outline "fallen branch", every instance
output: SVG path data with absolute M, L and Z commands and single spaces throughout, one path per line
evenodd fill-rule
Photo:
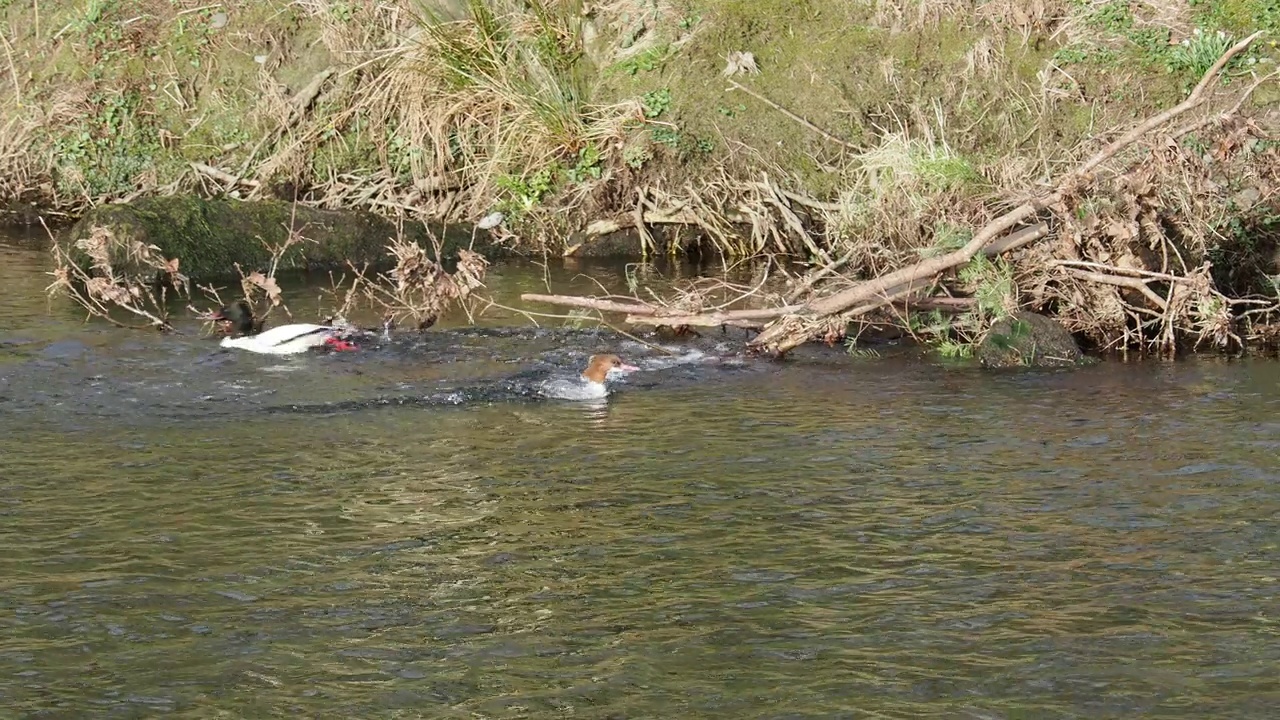
M 675 327 L 720 327 L 724 326 L 739 327 L 747 329 L 758 329 L 763 326 L 763 321 L 740 317 L 735 317 L 733 312 L 692 315 L 663 315 L 659 316 L 627 315 L 626 320 L 627 324 Z
M 233 174 L 203 163 L 195 162 L 190 162 L 190 167 L 196 171 L 228 186 L 243 185 L 252 188 L 257 188 L 262 184 L 256 180 L 242 178 Z
M 614 312 L 650 315 L 658 313 L 662 308 L 640 303 L 622 303 L 604 299 L 558 295 L 547 295 L 526 293 L 520 296 L 523 302 L 533 302 L 566 307 L 571 307 L 596 310 L 604 312 Z
M 1067 272 L 1073 277 L 1090 282 L 1132 289 L 1141 293 L 1153 304 L 1162 310 L 1168 310 L 1168 303 L 1158 295 L 1141 279 L 1134 277 L 1128 277 L 1068 268 Z
M 626 323 L 638 325 L 681 327 L 717 327 L 726 326 L 756 329 L 763 327 L 764 322 L 773 318 L 760 316 L 771 315 L 774 310 L 751 310 L 724 311 L 691 315 L 637 314 L 627 315 Z M 954 313 L 966 312 L 975 304 L 972 298 L 935 297 L 912 300 L 898 300 L 893 303 L 905 310 L 921 311 L 936 310 Z
M 808 120 L 781 106 L 764 96 L 736 82 L 731 80 L 730 84 L 733 88 L 744 92 L 774 109 L 791 119 L 832 142 L 853 150 L 861 150 L 857 145 L 841 139 L 817 126 Z

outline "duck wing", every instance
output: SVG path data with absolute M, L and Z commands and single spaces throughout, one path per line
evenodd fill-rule
M 256 344 L 266 347 L 278 346 L 297 342 L 306 338 L 315 337 L 318 344 L 324 336 L 334 333 L 336 329 L 330 326 L 310 324 L 292 324 L 270 329 L 256 336 Z

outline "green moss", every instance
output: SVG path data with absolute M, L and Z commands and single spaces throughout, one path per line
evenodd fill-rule
M 88 212 L 61 240 L 69 249 L 96 226 L 111 228 L 117 240 L 112 262 L 122 273 L 147 274 L 147 269 L 130 266 L 127 249 L 131 240 L 158 246 L 165 258 L 178 258 L 183 272 L 197 282 L 234 277 L 237 262 L 246 272 L 265 268 L 271 257 L 269 247 L 284 245 L 291 228 L 297 228 L 309 241 L 293 245 L 281 260 L 280 269 L 342 268 L 348 262 L 378 266 L 387 262 L 387 244 L 398 235 L 395 225 L 384 218 L 364 211 L 329 211 L 278 201 L 244 202 L 177 196 L 142 200 L 126 205 L 102 205 Z M 469 244 L 470 236 L 447 235 L 443 254 L 447 257 Z M 406 239 L 431 246 L 422 226 L 406 225 L 403 229 Z M 499 247 L 479 247 L 475 249 L 493 255 L 499 254 Z M 76 252 L 72 257 L 80 264 L 86 259 Z

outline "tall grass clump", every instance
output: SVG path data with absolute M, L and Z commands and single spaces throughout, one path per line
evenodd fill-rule
M 981 175 L 970 160 L 952 148 L 940 134 L 930 132 L 919 138 L 902 131 L 884 134 L 878 144 L 853 157 L 839 201 L 824 217 L 826 241 L 838 254 L 849 256 L 849 265 L 877 273 L 900 264 L 910 257 L 928 256 L 934 244 L 949 242 L 945 229 L 954 225 L 966 225 L 980 209 L 976 192 L 984 184 Z
M 415 46 L 398 78 L 400 95 L 415 109 L 403 119 L 431 151 L 437 176 L 456 175 L 460 185 L 467 187 L 471 212 L 480 213 L 497 207 L 515 216 L 533 209 L 558 186 L 562 175 L 585 164 L 598 166 L 617 142 L 628 114 L 626 106 L 598 107 L 591 102 L 595 70 L 583 46 L 583 10 L 581 0 L 467 0 L 461 3 L 444 0 L 423 0 L 418 4 L 420 27 Z M 573 173 L 572 177 L 599 177 L 589 173 Z

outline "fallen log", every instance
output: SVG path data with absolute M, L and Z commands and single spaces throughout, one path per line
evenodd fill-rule
M 760 310 L 758 311 L 736 311 L 689 315 L 627 315 L 626 320 L 627 324 L 678 327 L 717 327 L 726 326 L 750 329 L 759 329 L 763 327 L 765 320 L 753 319 L 751 315 L 762 315 L 773 310 Z M 899 300 L 892 303 L 904 312 L 936 310 L 952 313 L 961 313 L 970 310 L 974 304 L 973 298 L 933 297 L 910 300 Z
M 522 302 L 533 302 L 559 306 L 610 312 L 628 313 L 625 320 L 628 324 L 703 327 L 733 326 L 755 329 L 763 327 L 763 322 L 805 310 L 804 304 L 791 304 L 770 308 L 730 310 L 693 314 L 638 301 L 624 302 L 604 298 L 526 293 L 521 295 Z M 891 302 L 899 303 L 904 310 L 955 309 L 966 309 L 972 304 L 967 298 L 933 298 L 908 301 L 909 295 L 933 288 L 933 282 L 923 283 L 917 278 L 890 287 L 879 297 L 875 307 Z M 1016 249 L 1045 236 L 1049 232 L 1047 223 L 1039 223 L 994 242 L 983 249 L 983 254 L 994 255 Z
M 624 303 L 606 299 L 559 295 L 547 295 L 527 293 L 521 295 L 521 301 L 526 302 L 535 302 L 559 306 L 598 310 L 604 312 L 634 313 L 643 315 L 656 313 L 660 311 L 660 307 L 637 302 L 633 303 Z
M 992 256 L 1020 248 L 1048 235 L 1049 227 L 1045 221 L 1014 230 L 1095 181 L 1094 170 L 1152 131 L 1205 103 L 1207 88 L 1231 59 L 1243 51 L 1262 34 L 1260 30 L 1231 47 L 1210 68 L 1183 102 L 1146 120 L 1114 140 L 1061 179 L 1052 190 L 1024 202 L 984 226 L 959 250 L 937 257 L 925 259 L 882 276 L 803 303 L 794 303 L 801 295 L 812 290 L 818 279 L 831 275 L 847 258 L 836 260 L 812 272 L 803 284 L 788 296 L 788 304 L 773 308 L 746 310 L 719 310 L 708 313 L 692 314 L 666 311 L 646 303 L 628 312 L 627 322 L 638 324 L 699 326 L 750 325 L 766 320 L 770 322 L 748 345 L 751 350 L 779 356 L 807 341 L 812 333 L 812 321 L 839 316 L 850 320 L 891 304 L 909 304 L 911 296 L 934 286 L 938 277 L 967 263 L 980 254 Z M 1250 94 L 1260 83 L 1255 83 L 1244 91 Z M 577 298 L 578 303 L 589 299 Z

